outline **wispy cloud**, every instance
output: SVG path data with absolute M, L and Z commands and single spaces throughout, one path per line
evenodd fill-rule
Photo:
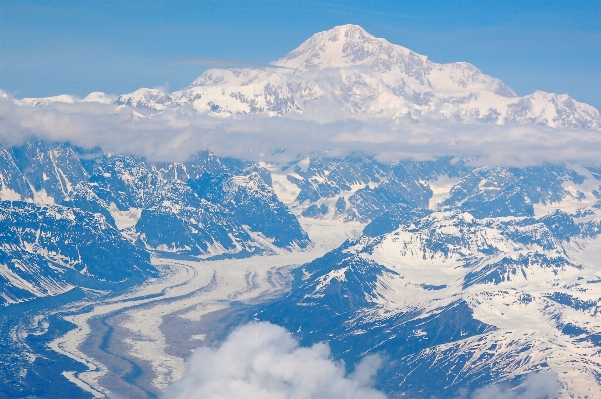
M 229 68 L 227 67 L 245 68 L 268 69 L 291 69 L 291 68 L 269 64 L 264 64 L 247 61 L 227 59 L 223 58 L 199 57 L 198 58 L 194 58 L 178 60 L 169 63 L 170 65 L 187 64 L 196 64 L 212 67 Z
M 380 359 L 375 356 L 366 357 L 356 368 L 355 373 L 347 376 L 342 365 L 333 361 L 328 346 L 324 344 L 316 344 L 310 347 L 300 347 L 298 343 L 284 328 L 268 323 L 252 323 L 236 329 L 220 347 L 215 349 L 207 347 L 198 348 L 188 361 L 187 373 L 184 379 L 172 385 L 163 395 L 162 399 L 186 399 L 191 398 L 218 399 L 256 398 L 269 399 L 292 398 L 321 399 L 386 399 L 385 395 L 369 386 L 372 378 L 380 366 Z

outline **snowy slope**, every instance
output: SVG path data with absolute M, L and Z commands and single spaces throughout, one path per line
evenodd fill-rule
M 557 95 L 538 91 L 525 97 L 519 97 L 498 79 L 485 75 L 473 65 L 466 63 L 438 64 L 406 48 L 372 36 L 356 25 L 344 25 L 316 34 L 282 59 L 272 63 L 279 68 L 208 70 L 184 90 L 172 93 L 172 106 L 192 104 L 197 111 L 230 114 L 265 113 L 269 115 L 300 114 L 309 119 L 335 120 L 341 118 L 392 118 L 408 116 L 417 120 L 423 118 L 494 124 L 535 123 L 554 127 L 601 128 L 601 117 L 595 108 L 578 102 L 565 95 Z M 155 107 L 152 102 L 147 100 L 146 107 Z M 161 95 L 159 108 L 165 104 Z M 131 95 L 140 96 L 139 90 Z
M 42 206 L 20 201 L 0 201 L 0 299 L 0 306 L 5 306 L 41 297 L 59 295 L 72 289 L 84 287 L 110 289 L 139 282 L 154 274 L 155 270 L 150 264 L 150 256 L 136 247 L 124 237 L 101 215 L 56 205 Z
M 305 344 L 328 340 L 337 356 L 352 364 L 367 353 L 383 353 L 391 362 L 380 374 L 379 383 L 393 396 L 456 398 L 465 389 L 471 391 L 481 386 L 504 381 L 516 384 L 528 373 L 546 370 L 555 371 L 563 387 L 560 397 L 594 397 L 601 390 L 600 371 L 601 323 L 597 315 L 601 293 L 601 264 L 597 261 L 583 261 L 590 252 L 586 248 L 591 241 L 598 242 L 597 232 L 592 237 L 587 226 L 575 223 L 568 214 L 559 211 L 540 218 L 477 219 L 468 213 L 436 212 L 425 215 L 406 214 L 398 228 L 375 236 L 368 235 L 347 243 L 323 257 L 296 270 L 293 290 L 281 301 L 266 308 L 259 317 L 285 326 Z M 601 221 L 598 215 L 593 223 L 598 227 Z
M 327 255 L 294 271 L 293 289 L 282 301 L 265 308 L 259 317 L 285 326 L 306 344 L 328 340 L 336 356 L 351 365 L 368 353 L 383 353 L 389 361 L 377 380 L 391 396 L 455 398 L 489 384 L 504 383 L 517 386 L 530 374 L 548 370 L 557 373 L 561 386 L 560 397 L 595 397 L 601 390 L 600 370 L 601 326 L 599 319 L 601 268 L 601 169 L 588 165 L 549 165 L 523 168 L 475 167 L 447 159 L 424 162 L 405 161 L 387 164 L 368 159 L 306 159 L 273 171 L 279 192 L 286 197 L 293 211 L 316 219 L 369 220 L 362 238 L 347 242 Z

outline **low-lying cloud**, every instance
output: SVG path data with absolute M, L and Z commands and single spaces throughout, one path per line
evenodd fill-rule
M 386 399 L 385 395 L 370 386 L 373 377 L 382 363 L 378 356 L 368 356 L 360 363 L 353 374 L 345 375 L 344 366 L 332 360 L 329 348 L 326 344 L 316 344 L 310 347 L 300 347 L 298 343 L 284 328 L 268 323 L 250 323 L 233 331 L 220 347 L 215 349 L 206 347 L 198 348 L 188 361 L 187 373 L 184 379 L 172 385 L 163 395 L 162 399 L 232 399 L 245 398 L 278 399 Z
M 140 117 L 140 110 L 112 104 L 86 103 L 53 103 L 39 107 L 19 106 L 10 97 L 0 99 L 0 127 L 3 142 L 13 146 L 33 137 L 48 141 L 68 141 L 77 146 L 88 148 L 97 146 L 113 153 L 144 156 L 151 160 L 182 161 L 197 151 L 208 149 L 220 156 L 231 156 L 244 159 L 286 162 L 313 153 L 341 156 L 356 153 L 375 156 L 384 161 L 407 159 L 421 160 L 444 156 L 473 157 L 488 165 L 526 166 L 545 163 L 584 162 L 598 163 L 601 146 L 601 132 L 593 130 L 563 129 L 534 125 L 493 126 L 489 125 L 471 125 L 447 122 L 379 119 L 365 120 L 346 119 L 334 122 L 321 122 L 301 116 L 266 117 L 257 115 L 219 116 L 198 113 L 187 105 Z

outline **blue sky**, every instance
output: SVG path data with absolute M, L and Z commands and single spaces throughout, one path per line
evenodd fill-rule
M 239 1 L 235 0 L 209 1 L 52 1 L 0 0 L 0 88 L 19 98 L 67 93 L 82 96 L 92 91 L 122 94 L 143 87 L 166 87 L 170 90 L 177 90 L 187 85 L 205 69 L 202 65 L 169 65 L 174 60 L 201 57 L 216 57 L 263 63 L 282 57 L 316 32 L 347 23 L 359 24 L 372 34 L 409 48 L 437 62 L 467 61 L 474 64 L 486 73 L 501 79 L 522 96 L 537 90 L 569 94 L 576 99 L 601 108 L 601 6 L 598 0 L 546 1 L 531 0 L 511 1 L 352 1 Z

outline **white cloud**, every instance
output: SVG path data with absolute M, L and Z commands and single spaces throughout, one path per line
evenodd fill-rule
M 300 347 L 297 341 L 282 327 L 265 322 L 247 324 L 234 330 L 218 348 L 202 347 L 197 349 L 188 361 L 186 377 L 175 383 L 162 395 L 161 399 L 235 399 L 240 398 L 259 399 L 386 399 L 385 395 L 372 387 L 375 375 L 382 365 L 382 358 L 377 355 L 365 356 L 351 374 L 345 375 L 344 365 L 332 360 L 329 347 L 322 343 L 307 347 Z M 476 390 L 470 394 L 464 392 L 460 397 L 472 399 L 552 399 L 557 397 L 561 386 L 556 373 L 545 371 L 528 375 L 518 387 L 511 387 L 508 383 L 492 384 Z
M 316 344 L 311 347 L 300 347 L 298 343 L 284 328 L 268 323 L 250 323 L 233 331 L 219 348 L 202 347 L 197 349 L 188 361 L 187 373 L 184 379 L 172 385 L 163 395 L 162 399 L 236 399 L 240 398 L 259 399 L 386 399 L 385 395 L 370 386 L 372 378 L 381 364 L 379 357 L 370 355 L 358 364 L 354 373 L 346 377 L 343 365 L 332 361 L 329 347 L 325 344 Z
M 183 64 L 195 64 L 213 67 L 230 68 L 234 67 L 237 68 L 278 69 L 293 69 L 276 65 L 258 63 L 246 61 L 222 58 L 204 57 L 196 57 L 198 58 L 183 59 L 170 62 L 170 65 Z
M 490 385 L 475 391 L 471 397 L 473 399 L 552 399 L 557 397 L 561 385 L 557 378 L 557 374 L 552 372 L 541 372 L 528 375 L 522 384 L 514 389 L 504 384 L 500 384 Z
M 37 107 L 15 105 L 11 97 L 0 99 L 0 129 L 4 142 L 10 145 L 18 144 L 31 137 L 53 141 L 67 141 L 86 148 L 98 146 L 109 152 L 145 156 L 153 160 L 182 161 L 198 150 L 209 149 L 221 156 L 232 156 L 252 160 L 289 161 L 313 152 L 326 152 L 333 156 L 343 156 L 350 153 L 362 153 L 376 156 L 382 160 L 396 160 L 410 158 L 418 160 L 448 155 L 479 157 L 482 163 L 493 165 L 521 166 L 572 161 L 598 163 L 601 146 L 601 132 L 593 130 L 561 129 L 535 125 L 494 126 L 488 125 L 469 125 L 460 123 L 378 119 L 361 121 L 349 119 L 335 122 L 320 122 L 302 117 L 269 117 L 253 115 L 222 117 L 200 114 L 185 106 L 146 116 L 140 115 L 141 110 L 112 104 L 88 103 L 54 103 Z

